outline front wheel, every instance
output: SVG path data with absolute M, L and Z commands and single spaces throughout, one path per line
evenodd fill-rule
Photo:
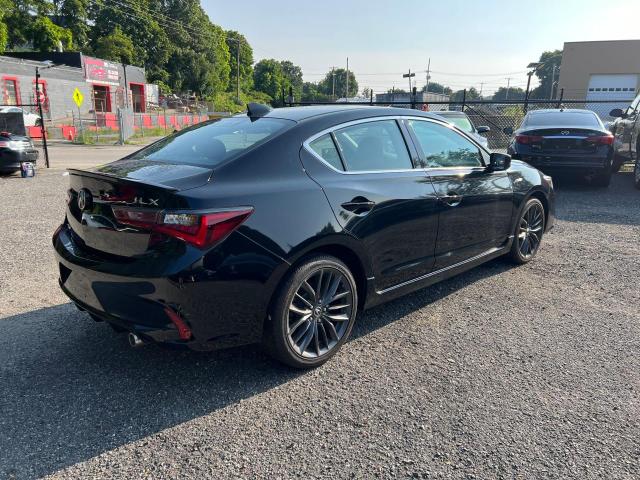
M 290 366 L 298 368 L 311 368 L 319 366 L 331 358 L 348 338 L 356 318 L 358 301 L 356 284 L 353 276 L 347 266 L 335 257 L 321 255 L 309 258 L 291 273 L 278 292 L 271 311 L 270 322 L 267 326 L 265 340 L 267 350 L 277 359 Z
M 544 207 L 540 200 L 531 197 L 526 203 L 521 213 L 517 223 L 514 235 L 515 237 L 509 255 L 512 261 L 518 264 L 522 264 L 527 263 L 535 257 L 541 243 L 545 227 L 545 214 Z

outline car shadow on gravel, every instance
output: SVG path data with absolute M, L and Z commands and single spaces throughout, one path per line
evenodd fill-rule
M 554 184 L 556 188 L 556 205 L 557 219 L 563 221 L 607 224 L 616 225 L 640 225 L 640 192 L 633 186 L 633 172 L 623 172 L 613 175 L 610 186 L 606 188 L 592 186 L 583 180 L 564 177 L 554 177 Z
M 270 359 L 256 345 L 208 353 L 163 349 L 154 346 L 138 349 L 130 349 L 124 335 L 118 335 L 105 325 L 94 322 L 69 303 L 9 317 L 0 321 L 0 477 L 31 478 L 47 475 L 110 450 L 241 401 L 288 382 L 306 373 L 287 368 Z M 364 336 L 440 299 L 445 296 L 478 280 L 501 273 L 512 267 L 505 261 L 495 260 L 457 277 L 375 308 L 359 316 L 351 340 Z

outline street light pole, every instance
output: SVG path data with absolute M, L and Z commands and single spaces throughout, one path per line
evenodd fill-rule
M 35 66 L 35 89 L 36 103 L 38 110 L 40 118 L 41 135 L 42 137 L 44 154 L 45 156 L 45 164 L 46 168 L 50 168 L 49 159 L 47 142 L 46 135 L 46 131 L 44 123 L 44 119 L 41 101 L 40 100 L 40 92 L 39 81 L 40 77 L 39 68 L 41 67 Z M 43 69 L 50 68 L 54 65 L 48 65 L 50 66 L 43 67 Z

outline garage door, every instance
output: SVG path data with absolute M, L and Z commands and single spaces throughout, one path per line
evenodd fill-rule
M 638 75 L 632 74 L 612 74 L 608 75 L 591 75 L 588 87 L 587 100 L 631 100 L 636 96 L 636 92 L 638 79 Z

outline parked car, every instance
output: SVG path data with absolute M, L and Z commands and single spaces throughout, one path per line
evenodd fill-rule
M 403 109 L 356 106 L 298 107 L 276 109 L 250 104 L 248 114 L 200 124 L 176 133 L 118 161 L 89 170 L 69 170 L 70 186 L 65 220 L 53 236 L 62 289 L 73 302 L 96 318 L 128 332 L 132 346 L 151 341 L 185 345 L 193 349 L 209 349 L 262 341 L 276 358 L 294 367 L 314 367 L 328 360 L 349 337 L 357 312 L 427 286 L 504 254 L 521 264 L 535 257 L 544 233 L 553 224 L 554 194 L 552 180 L 531 166 L 500 153 L 491 153 L 435 115 Z
M 610 128 L 615 137 L 614 146 L 615 153 L 614 162 L 614 168 L 619 169 L 622 164 L 627 161 L 635 161 L 634 174 L 635 187 L 640 189 L 640 95 L 638 95 L 626 110 L 619 109 L 615 109 L 610 112 L 610 116 L 617 117 Z
M 488 149 L 488 139 L 481 134 L 486 133 L 490 131 L 490 127 L 486 126 L 480 126 L 476 127 L 469 117 L 464 112 L 454 111 L 439 111 L 434 113 L 451 123 L 470 136 L 484 147 Z
M 0 113 L 22 113 L 25 127 L 32 126 L 41 126 L 41 119 L 39 115 L 31 113 L 24 109 L 20 107 L 14 106 L 5 106 L 0 108 Z
M 6 174 L 20 171 L 21 167 L 21 163 L 26 162 L 36 163 L 38 158 L 39 153 L 30 138 L 22 136 L 14 135 L 8 132 L 0 132 L 0 174 Z
M 510 128 L 504 128 L 504 134 L 513 135 L 507 151 L 514 158 L 520 159 L 547 173 L 565 173 L 589 178 L 592 184 L 600 186 L 608 186 L 612 175 L 613 143 L 613 135 L 606 129 L 597 115 L 593 111 L 578 109 L 543 109 L 528 112 L 515 132 Z

